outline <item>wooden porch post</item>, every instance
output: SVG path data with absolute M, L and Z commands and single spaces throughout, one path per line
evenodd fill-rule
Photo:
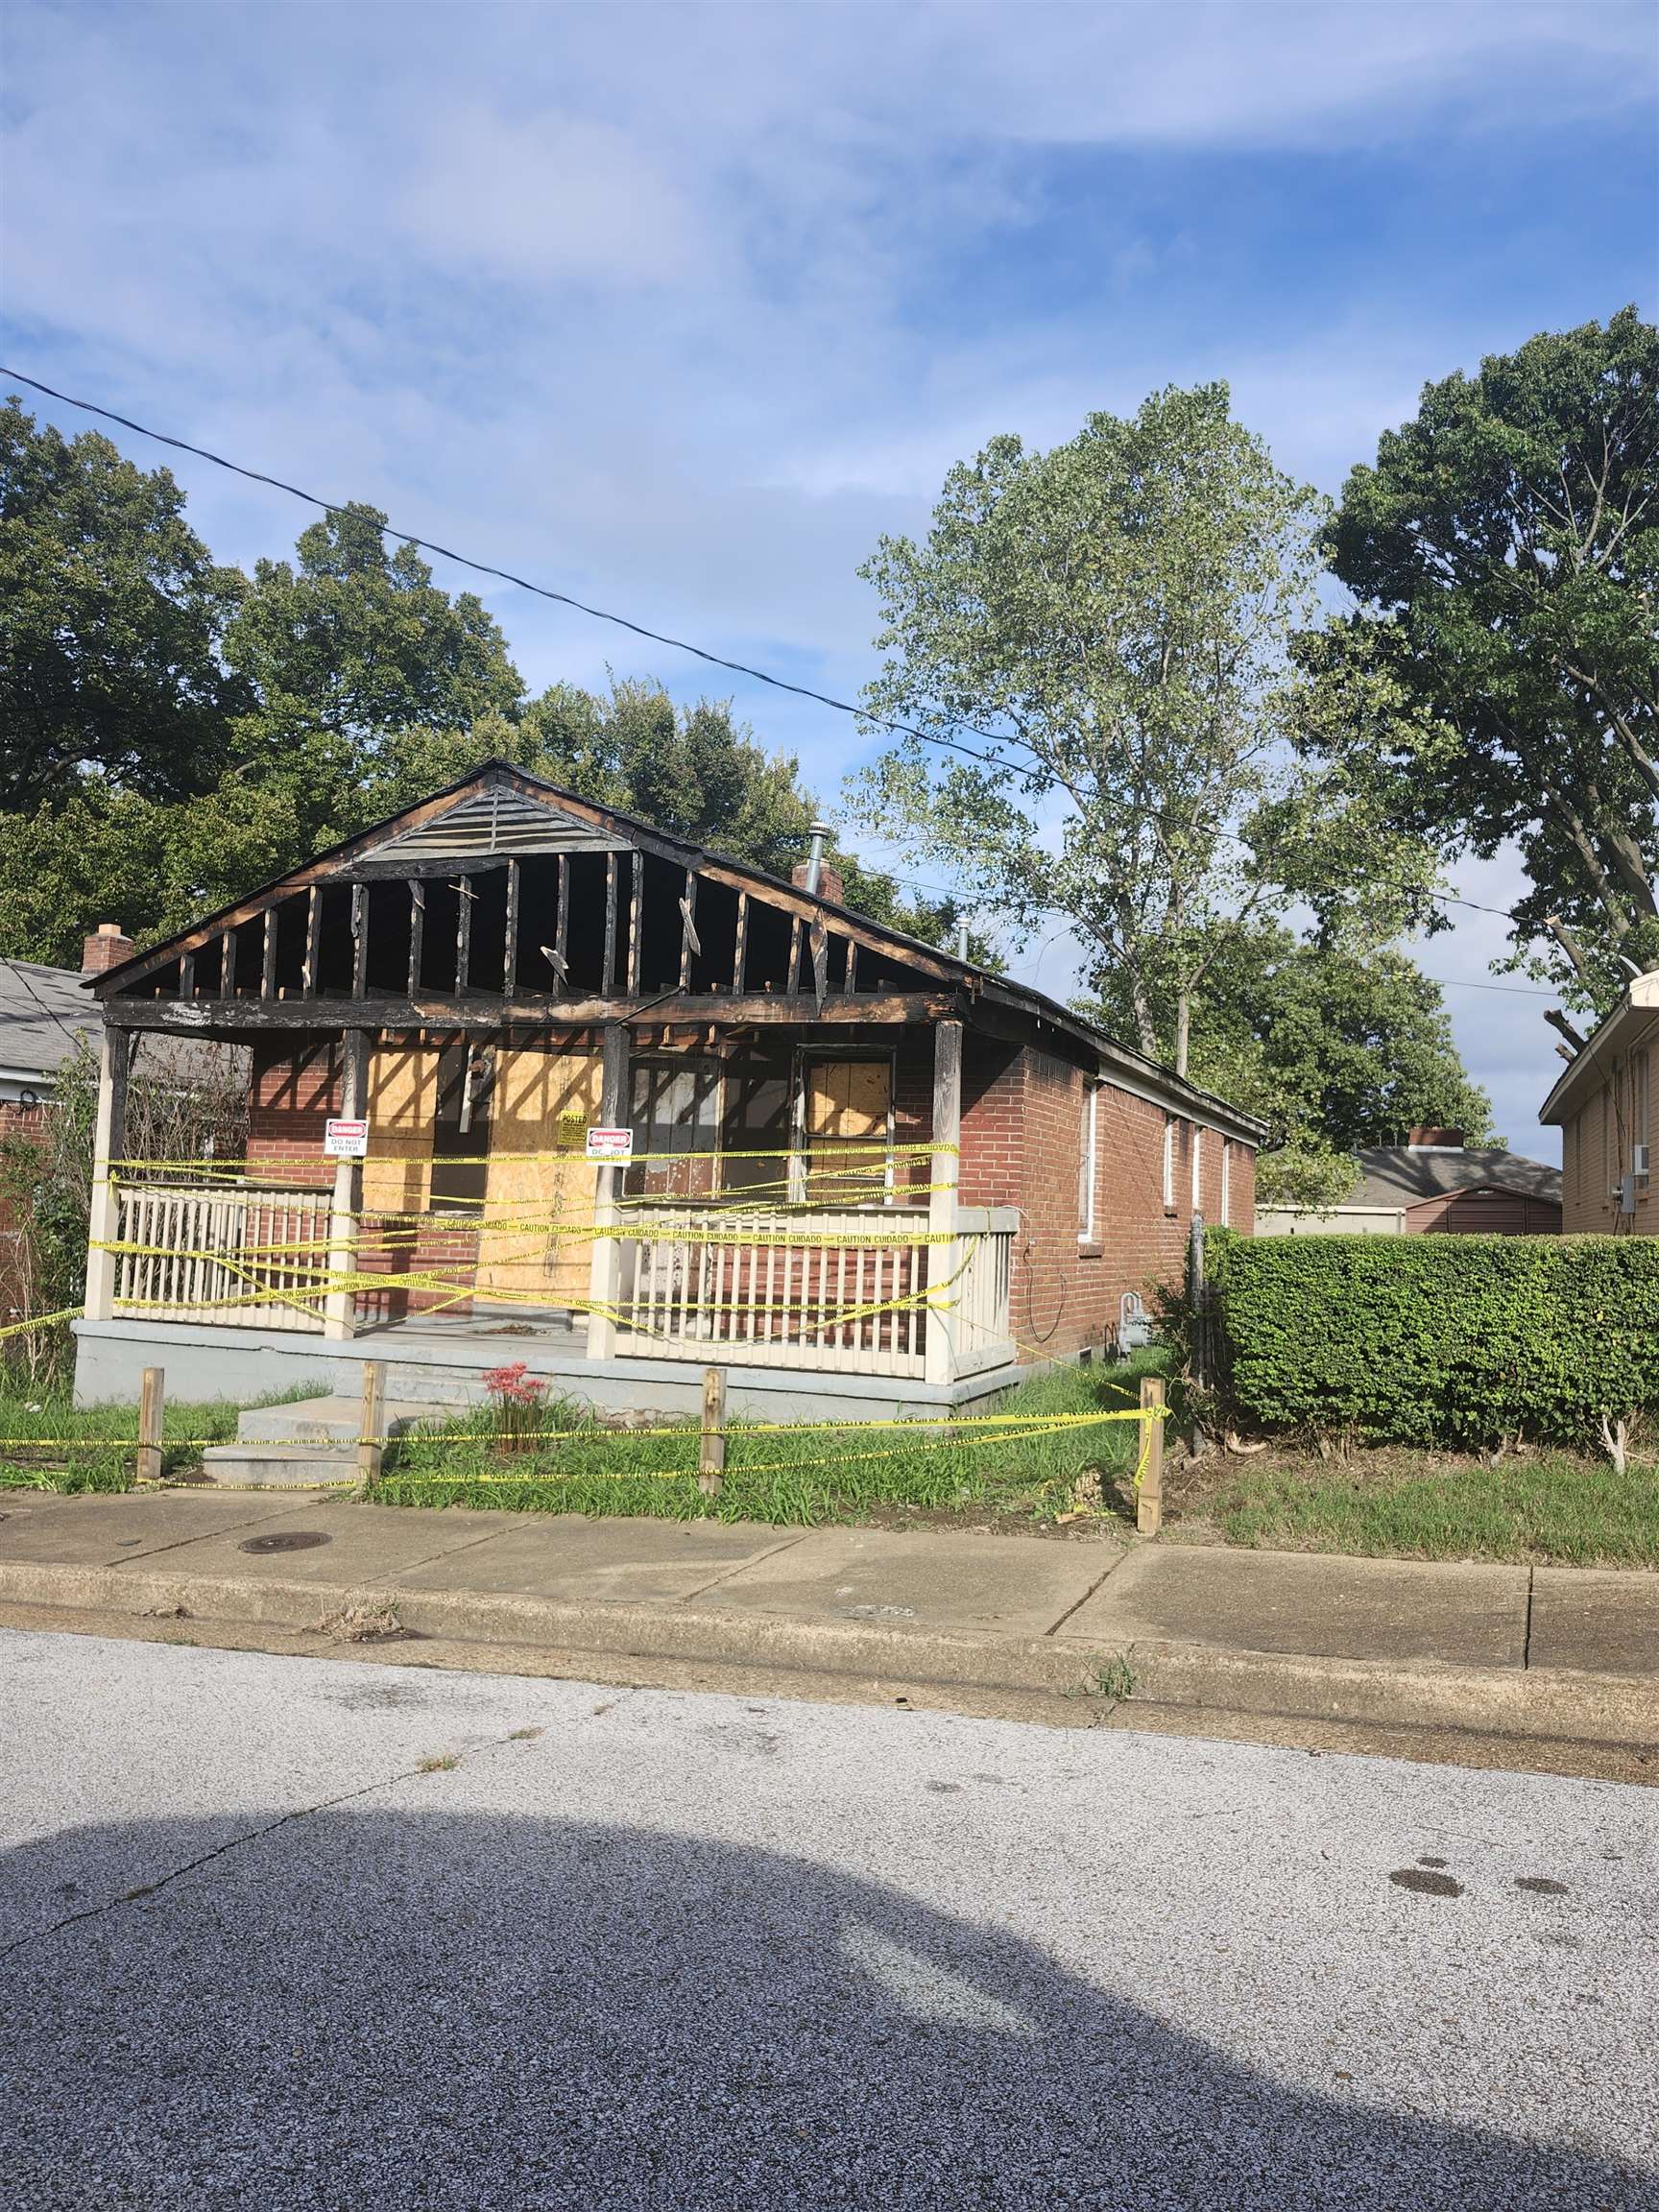
M 617 1236 L 606 1233 L 618 1222 L 623 1169 L 603 1164 L 595 1169 L 594 1236 L 591 1244 L 587 1349 L 589 1358 L 609 1359 L 615 1357 L 616 1326 L 614 1316 L 620 1290 L 621 1250 Z M 613 1022 L 604 1030 L 602 1040 L 601 1125 L 622 1127 L 629 1118 L 630 1036 L 625 1023 Z
M 361 1164 L 349 1158 L 337 1161 L 330 1214 L 328 1274 L 331 1284 L 359 1270 L 360 1257 L 354 1248 L 359 1223 L 362 1190 Z M 360 1118 L 366 1114 L 368 1068 L 372 1039 L 369 1030 L 352 1029 L 344 1033 L 341 1118 Z M 354 1297 L 349 1288 L 328 1288 L 325 1294 L 323 1334 L 327 1340 L 348 1341 L 354 1336 Z
M 962 1022 L 957 1020 L 941 1020 L 935 1026 L 932 1143 L 930 1158 L 929 1236 L 927 1250 L 927 1278 L 930 1295 L 937 1294 L 939 1305 L 930 1304 L 926 1314 L 925 1373 L 927 1383 L 944 1387 L 954 1380 L 963 1285 L 954 1279 L 963 1262 L 963 1247 L 957 1238 L 961 1087 Z
M 117 1255 L 104 1247 L 117 1240 L 120 1206 L 108 1164 L 125 1156 L 128 1082 L 136 1034 L 113 1026 L 107 1017 L 102 1034 L 88 1231 L 89 1243 L 84 1308 L 87 1319 L 104 1321 L 112 1317 L 117 1269 Z

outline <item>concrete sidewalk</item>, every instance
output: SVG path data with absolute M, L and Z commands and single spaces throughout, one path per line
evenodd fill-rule
M 523 1651 L 527 1671 L 603 1672 L 624 1660 L 692 1661 L 881 1685 L 942 1685 L 1402 1727 L 1442 1728 L 1648 1749 L 1659 1743 L 1659 1575 L 1436 1564 L 1131 1543 L 1108 1534 L 1064 1541 L 1005 1536 L 401 1509 L 305 1497 L 176 1490 L 110 1498 L 0 1492 L 0 1603 L 131 1622 L 164 1618 L 338 1638 L 372 1616 L 391 1637 Z

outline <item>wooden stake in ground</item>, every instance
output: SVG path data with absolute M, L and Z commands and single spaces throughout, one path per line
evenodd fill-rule
M 704 1371 L 702 1406 L 702 1431 L 700 1442 L 698 1486 L 704 1496 L 718 1497 L 723 1487 L 727 1439 L 724 1432 L 726 1410 L 726 1378 L 724 1370 L 710 1366 Z
M 1137 1495 L 1137 1526 L 1140 1535 L 1155 1536 L 1161 1527 L 1166 1385 L 1161 1378 L 1145 1377 L 1141 1383 L 1142 1437 L 1145 1465 Z
M 373 1492 L 379 1480 L 385 1443 L 384 1361 L 364 1361 L 362 1377 L 362 1400 L 358 1448 L 358 1472 L 366 1490 Z
M 142 1373 L 138 1426 L 139 1448 L 136 1455 L 135 1473 L 139 1480 L 160 1481 L 162 1472 L 161 1441 L 164 1405 L 164 1369 L 147 1366 Z

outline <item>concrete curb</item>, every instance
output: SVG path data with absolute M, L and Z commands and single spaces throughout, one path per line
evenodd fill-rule
M 1137 1696 L 1162 1706 L 1398 1728 L 1427 1728 L 1647 1749 L 1659 1743 L 1659 1684 L 1646 1678 L 1551 1669 L 1492 1669 L 1303 1656 L 1142 1639 L 1118 1653 L 1080 1638 L 955 1635 L 857 1623 L 827 1623 L 666 1604 L 546 1599 L 527 1595 L 415 1591 L 393 1582 L 353 1586 L 246 1576 L 204 1577 L 117 1568 L 0 1561 L 0 1601 L 137 1618 L 174 1617 L 308 1633 L 349 1608 L 392 1607 L 405 1630 L 437 1640 L 657 1661 L 689 1661 L 774 1669 L 794 1673 L 1104 1699 L 1118 1695 L 1102 1662 L 1127 1658 Z

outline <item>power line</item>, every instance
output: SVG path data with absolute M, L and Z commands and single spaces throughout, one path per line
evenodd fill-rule
M 387 519 L 381 532 L 465 568 L 513 585 L 542 598 L 772 687 L 811 701 L 893 733 L 940 746 L 997 769 L 1006 769 L 1012 764 L 948 738 L 880 715 L 854 704 L 727 657 L 588 603 L 493 564 L 479 561 L 418 535 L 402 530 Z M 156 443 L 192 455 L 249 480 L 274 488 L 333 517 L 346 511 L 345 503 L 329 500 L 264 471 L 252 469 L 189 441 L 164 433 L 90 401 L 64 393 L 1 363 L 0 373 L 60 402 L 121 426 Z M 997 746 L 1022 742 L 963 722 L 957 724 Z
M 1014 764 L 950 738 L 870 711 L 866 709 L 727 657 L 588 603 L 493 564 L 483 562 L 395 526 L 388 518 L 381 532 L 474 572 L 498 579 L 536 595 L 766 685 L 819 704 L 886 731 L 950 751 L 995 769 L 1009 769 Z M 343 513 L 346 506 L 172 434 L 164 433 L 93 402 L 68 394 L 0 363 L 0 373 L 60 402 L 128 429 L 140 436 L 290 495 L 333 517 Z M 985 738 L 990 745 L 1019 747 L 1042 766 L 1041 755 L 1027 741 L 959 721 L 954 726 Z M 1429 903 L 1463 905 L 1515 923 L 1515 914 L 1455 895 L 1426 893 Z M 958 900 L 960 892 L 911 882 L 909 887 Z M 1236 830 L 1221 829 L 1217 835 L 1245 847 L 1250 841 Z

